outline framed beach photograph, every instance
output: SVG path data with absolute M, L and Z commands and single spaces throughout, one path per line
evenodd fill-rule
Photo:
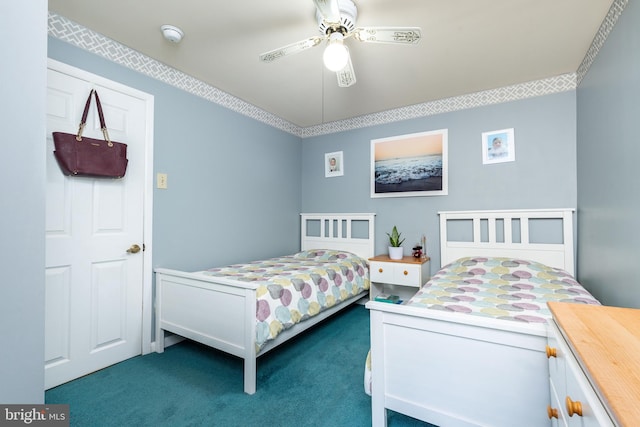
M 482 146 L 483 164 L 490 164 L 515 161 L 515 151 L 514 128 L 506 129 L 482 133 Z
M 340 152 L 325 153 L 325 177 L 329 177 L 342 176 L 344 172 L 343 151 L 338 151 Z
M 435 196 L 448 195 L 448 129 L 439 130 L 371 140 L 371 198 L 390 197 Z

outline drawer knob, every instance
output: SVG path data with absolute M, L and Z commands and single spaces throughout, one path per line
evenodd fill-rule
M 379 273 L 381 273 L 383 272 L 383 268 L 379 268 L 378 272 L 379 270 Z
M 406 277 L 408 275 L 408 271 L 406 270 L 405 269 L 403 273 Z
M 557 349 L 553 347 L 551 347 L 547 345 L 546 348 L 546 352 L 547 358 L 556 357 L 557 357 Z
M 570 397 L 568 395 L 566 398 L 566 404 L 568 415 L 571 417 L 575 414 L 579 416 L 582 416 L 582 406 L 580 401 L 572 401 Z
M 552 408 L 549 404 L 547 407 L 548 418 L 550 419 L 554 418 L 558 419 L 558 409 L 556 408 Z

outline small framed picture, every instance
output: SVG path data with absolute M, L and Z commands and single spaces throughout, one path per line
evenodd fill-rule
M 514 128 L 506 129 L 482 133 L 482 146 L 483 164 L 490 164 L 515 161 L 515 151 Z
M 333 177 L 340 176 L 344 175 L 344 170 L 343 151 L 338 151 L 340 152 L 325 153 L 325 177 Z

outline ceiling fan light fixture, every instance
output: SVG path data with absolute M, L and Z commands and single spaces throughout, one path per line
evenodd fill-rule
M 323 60 L 326 67 L 331 71 L 336 72 L 341 70 L 346 66 L 349 59 L 349 52 L 343 41 L 344 37 L 342 33 L 338 32 L 334 32 L 330 34 L 327 46 L 323 54 Z

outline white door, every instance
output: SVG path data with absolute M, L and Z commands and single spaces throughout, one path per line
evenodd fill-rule
M 45 346 L 45 389 L 50 388 L 140 354 L 143 347 L 143 298 L 144 252 L 127 251 L 134 245 L 144 248 L 145 168 L 145 144 L 149 144 L 148 117 L 148 99 L 136 95 L 136 91 L 87 73 L 69 73 L 49 66 L 48 74 L 46 149 L 47 155 Z M 126 143 L 129 162 L 126 176 L 120 180 L 67 177 L 62 174 L 53 154 L 54 147 L 51 132 L 56 131 L 75 133 L 90 89 L 95 87 L 100 97 L 110 138 L 115 141 Z M 83 135 L 102 139 L 94 98 Z

